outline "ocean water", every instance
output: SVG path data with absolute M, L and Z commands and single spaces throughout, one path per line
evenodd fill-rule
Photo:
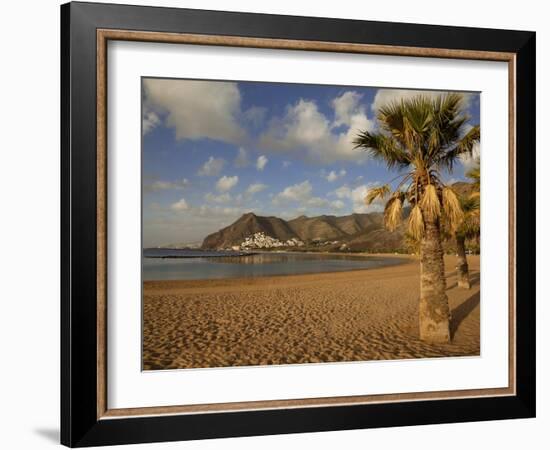
M 195 250 L 145 249 L 143 261 L 143 280 L 190 280 L 258 277 L 280 275 L 332 272 L 337 272 L 380 267 L 394 265 L 404 262 L 399 258 L 387 258 L 376 256 L 365 256 L 345 255 L 266 252 L 237 257 L 238 252 L 224 252 Z

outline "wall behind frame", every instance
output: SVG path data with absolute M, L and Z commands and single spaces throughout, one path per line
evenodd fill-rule
M 59 0 L 30 0 L 26 2 L 10 2 L 4 6 L 5 25 L 0 29 L 4 64 L 0 73 L 2 96 L 0 111 L 0 138 L 2 219 L 0 223 L 0 236 L 2 244 L 2 281 L 0 291 L 2 300 L 0 339 L 6 344 L 2 346 L 0 394 L 3 400 L 0 417 L 6 425 L 0 438 L 0 446 L 12 449 L 27 448 L 40 449 L 57 446 L 59 431 L 59 93 Z M 358 19 L 532 30 L 537 31 L 537 129 L 543 130 L 550 117 L 543 105 L 550 101 L 550 87 L 542 81 L 550 79 L 550 37 L 543 3 L 532 0 L 499 2 L 498 11 L 492 2 L 465 0 L 453 6 L 433 0 L 378 2 L 358 2 L 351 0 L 316 2 L 235 0 L 228 2 L 221 0 L 134 0 L 125 2 L 133 4 L 318 16 Z M 546 383 L 538 383 L 538 419 L 338 432 L 133 446 L 124 448 L 149 449 L 226 449 L 231 450 L 299 448 L 336 449 L 392 448 L 431 449 L 462 450 L 471 446 L 516 450 L 528 444 L 535 448 L 543 448 L 550 422 L 550 389 Z M 550 328 L 543 326 L 542 320 L 550 315 L 550 287 L 542 285 L 550 266 L 544 255 L 550 250 L 550 237 L 539 231 L 537 240 L 538 316 L 538 380 L 550 377 Z M 539 136 L 537 162 L 539 192 L 545 190 L 550 154 L 542 150 L 547 144 Z M 549 225 L 550 215 L 539 193 L 537 230 L 542 230 Z M 39 257 L 28 258 L 40 248 Z

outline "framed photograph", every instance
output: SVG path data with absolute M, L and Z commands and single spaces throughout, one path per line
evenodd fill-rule
M 535 33 L 530 32 L 69 2 L 61 7 L 62 216 L 61 443 L 71 447 L 535 417 Z

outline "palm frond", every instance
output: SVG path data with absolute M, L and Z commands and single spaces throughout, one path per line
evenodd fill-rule
M 478 158 L 476 166 L 468 171 L 465 176 L 472 180 L 472 185 L 474 189 L 465 201 L 468 202 L 468 211 L 475 212 L 479 218 L 480 208 L 480 175 L 480 163 Z
M 440 216 L 441 212 L 441 206 L 436 187 L 432 184 L 428 184 L 425 188 L 424 192 L 420 201 L 419 204 L 427 219 L 430 220 L 435 220 Z
M 454 161 L 461 153 L 470 152 L 474 142 L 479 141 L 479 127 L 473 127 L 466 135 L 461 137 L 462 130 L 470 118 L 463 110 L 464 106 L 464 95 L 457 93 L 450 93 L 432 97 L 421 95 L 388 103 L 379 109 L 377 119 L 382 132 L 377 134 L 366 132 L 360 133 L 354 143 L 357 147 L 368 148 L 373 156 L 386 162 L 390 168 L 410 164 L 417 165 L 421 163 L 426 169 L 434 165 L 445 165 L 451 167 Z
M 460 205 L 464 214 L 467 214 L 479 209 L 479 192 L 475 191 L 466 196 L 459 197 Z
M 460 226 L 464 219 L 464 215 L 460 200 L 456 194 L 451 188 L 446 186 L 442 190 L 442 196 L 443 208 L 445 217 L 445 221 L 448 227 L 453 231 L 454 231 Z
M 425 228 L 422 213 L 419 206 L 415 205 L 411 210 L 408 221 L 408 232 L 414 239 L 419 240 L 423 237 Z
M 372 188 L 368 190 L 364 200 L 366 205 L 370 205 L 373 201 L 379 198 L 382 199 L 390 193 L 390 185 L 386 184 L 379 187 Z
M 465 175 L 468 178 L 472 180 L 472 183 L 475 188 L 479 191 L 480 187 L 480 171 L 479 158 L 477 161 L 477 165 L 468 171 Z
M 410 99 L 392 102 L 380 108 L 377 117 L 382 129 L 389 133 L 411 154 L 415 152 L 424 140 L 424 136 L 429 127 L 431 119 L 431 109 L 430 99 L 423 95 L 418 96 Z
M 402 218 L 402 201 L 399 193 L 391 198 L 388 202 L 385 207 L 384 216 L 384 222 L 385 226 L 388 230 L 393 232 L 398 226 L 401 222 Z
M 478 125 L 471 128 L 470 131 L 459 140 L 457 142 L 452 149 L 445 152 L 438 160 L 438 165 L 445 167 L 452 172 L 454 164 L 459 156 L 465 154 L 472 155 L 474 144 L 479 142 L 480 138 L 480 127 Z
M 480 218 L 478 213 L 472 212 L 473 213 L 466 214 L 464 219 L 459 227 L 456 232 L 464 237 L 469 239 L 474 238 L 479 236 L 480 232 Z
M 355 148 L 360 148 L 365 150 L 374 158 L 386 163 L 388 169 L 401 169 L 409 166 L 410 160 L 407 154 L 394 139 L 379 133 L 371 133 L 366 131 L 364 132 L 360 132 L 353 141 Z

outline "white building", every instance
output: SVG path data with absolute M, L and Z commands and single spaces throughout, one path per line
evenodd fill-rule
M 249 249 L 275 248 L 280 247 L 287 247 L 302 246 L 305 244 L 297 238 L 292 238 L 286 241 L 281 241 L 275 238 L 266 235 L 262 232 L 258 232 L 253 235 L 246 237 L 244 241 L 240 245 L 240 249 L 244 250 Z

